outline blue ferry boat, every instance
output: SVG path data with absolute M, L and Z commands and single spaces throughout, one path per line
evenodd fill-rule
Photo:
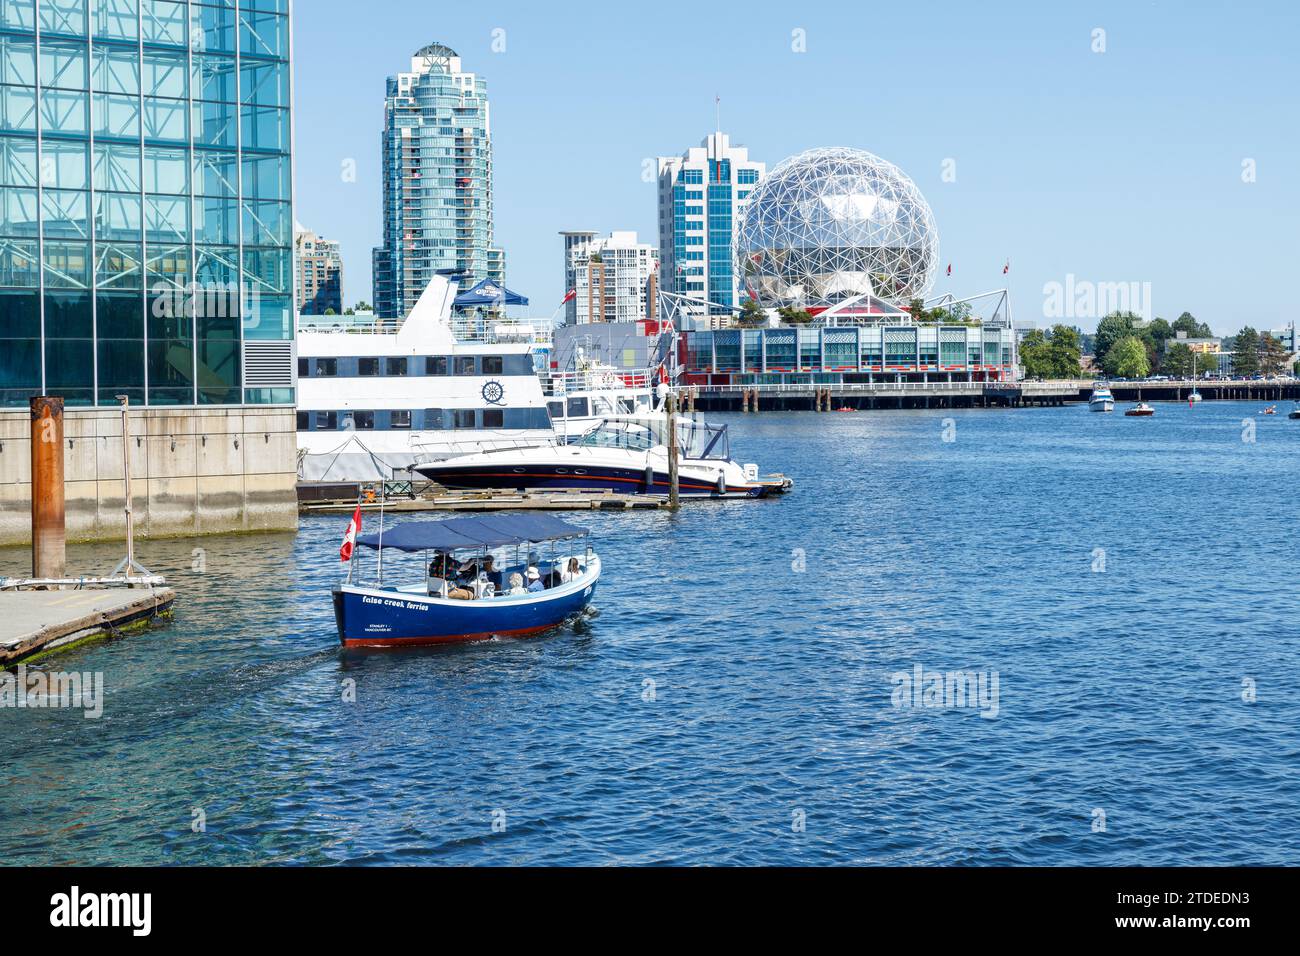
M 430 521 L 411 521 L 356 538 L 356 545 L 377 552 L 375 583 L 355 583 L 358 551 L 352 551 L 347 582 L 334 587 L 332 595 L 339 638 L 344 647 L 416 646 L 536 634 L 557 626 L 585 609 L 592 599 L 602 570 L 599 558 L 591 549 L 588 531 L 550 515 L 508 513 Z M 383 583 L 383 554 L 388 549 L 409 553 L 424 553 L 422 581 L 390 587 Z M 550 551 L 544 561 L 538 549 Z

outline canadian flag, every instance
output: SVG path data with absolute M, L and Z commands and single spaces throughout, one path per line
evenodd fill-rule
M 950 276 L 952 275 L 952 264 L 950 263 L 947 267 L 947 275 Z
M 1003 274 L 1007 274 L 1009 271 L 1010 263 L 1009 265 L 1009 258 L 1004 265 L 1003 271 L 1002 269 Z
M 563 305 L 576 298 L 576 287 L 567 291 L 561 303 Z
M 345 562 L 350 560 L 354 550 L 356 538 L 361 528 L 362 512 L 360 504 L 358 504 L 347 529 L 340 551 L 340 561 Z

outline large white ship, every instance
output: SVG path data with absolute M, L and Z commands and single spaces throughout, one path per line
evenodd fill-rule
M 535 360 L 545 334 L 527 325 L 501 323 L 477 330 L 472 338 L 458 337 L 451 317 L 459 283 L 436 275 L 404 321 L 374 328 L 300 329 L 297 336 L 299 480 L 341 482 L 389 479 L 397 469 L 409 469 L 413 464 L 495 449 L 553 443 L 555 438 Z

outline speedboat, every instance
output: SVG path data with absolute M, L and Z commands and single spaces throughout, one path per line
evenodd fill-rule
M 1296 403 L 1291 411 L 1288 415 L 1288 419 L 1300 419 L 1300 403 Z
M 1277 415 L 1277 405 L 1271 405 L 1262 410 L 1259 414 L 1264 415 Z
M 1114 399 L 1108 385 L 1105 381 L 1096 381 L 1089 402 L 1089 410 L 1095 412 L 1112 412 L 1114 407 Z
M 450 489 L 543 489 L 612 490 L 630 494 L 666 496 L 670 487 L 666 415 L 609 416 L 571 444 L 495 450 L 417 465 L 415 472 Z M 764 497 L 770 490 L 783 490 L 791 484 L 785 478 L 775 489 L 772 482 L 760 481 L 757 464 L 739 464 L 730 458 L 727 426 L 710 424 L 684 416 L 676 416 L 678 435 L 678 466 L 679 494 L 684 497 Z
M 1203 397 L 1199 391 L 1194 389 L 1188 396 L 1189 405 L 1201 402 Z
M 356 546 L 350 550 L 347 582 L 333 587 L 332 595 L 339 640 L 344 647 L 384 647 L 428 645 L 540 634 L 581 613 L 591 601 L 601 573 L 601 562 L 587 541 L 588 531 L 550 515 L 499 513 L 481 516 L 405 522 L 383 530 L 373 534 L 355 537 L 355 545 L 376 551 L 376 580 L 360 584 Z M 428 573 L 415 582 L 394 586 L 384 584 L 383 557 L 385 550 L 425 554 Z M 457 555 L 469 557 L 470 577 L 459 584 L 451 573 Z M 538 580 L 551 582 L 531 592 L 520 585 L 535 573 Z M 532 549 L 550 544 L 551 558 L 545 562 Z
M 1149 417 L 1154 415 L 1154 408 L 1150 405 L 1144 402 L 1139 402 L 1138 404 L 1126 410 L 1124 414 L 1129 417 Z

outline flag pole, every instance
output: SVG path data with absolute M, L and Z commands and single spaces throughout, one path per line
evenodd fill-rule
M 383 580 L 382 582 L 383 562 L 382 558 L 383 552 L 383 532 L 384 528 L 383 521 L 384 516 L 385 484 L 381 478 L 380 497 L 380 523 L 378 535 L 378 586 L 382 588 Z

